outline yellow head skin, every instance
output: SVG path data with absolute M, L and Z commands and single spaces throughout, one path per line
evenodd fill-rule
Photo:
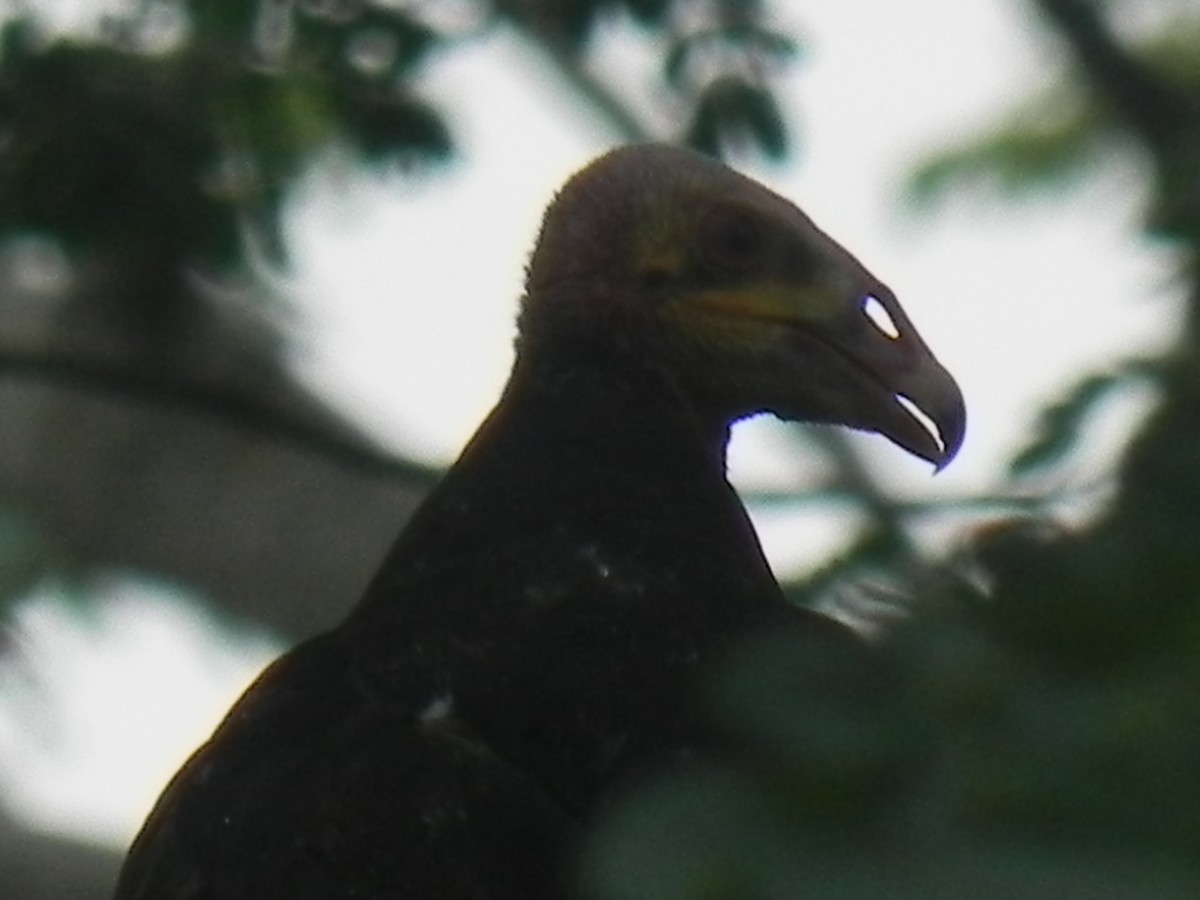
M 552 344 L 587 348 L 618 374 L 622 358 L 654 362 L 670 375 L 693 404 L 731 419 L 768 411 L 783 418 L 843 424 L 880 433 L 939 468 L 950 462 L 962 442 L 966 414 L 958 386 L 925 345 L 889 289 L 788 201 L 759 184 L 707 158 L 682 149 L 651 145 L 621 148 L 597 160 L 569 181 L 549 209 L 528 272 L 518 353 L 533 356 Z

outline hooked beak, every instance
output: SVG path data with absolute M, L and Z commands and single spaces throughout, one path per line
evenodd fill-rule
M 932 463 L 939 472 L 955 457 L 965 437 L 966 413 L 962 393 L 952 376 L 936 359 L 889 290 L 879 285 L 864 295 L 853 314 L 827 326 L 807 325 L 804 330 L 842 361 L 842 376 L 852 381 L 852 390 L 843 393 L 843 408 L 838 410 L 838 418 L 849 425 L 881 433 L 909 452 Z
M 941 470 L 953 459 L 963 442 L 966 418 L 964 399 L 954 379 L 932 354 L 889 290 L 877 281 L 863 279 L 855 290 L 778 287 L 745 291 L 710 291 L 688 298 L 687 309 L 732 330 L 751 328 L 752 362 L 745 369 L 757 373 L 764 403 L 756 411 L 768 410 L 786 419 L 837 424 L 879 433 Z

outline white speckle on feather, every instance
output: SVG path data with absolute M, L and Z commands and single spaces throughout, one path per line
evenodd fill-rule
M 425 727 L 434 727 L 450 718 L 454 712 L 454 705 L 453 696 L 447 692 L 433 696 L 433 698 L 418 715 L 418 722 Z
M 588 544 L 582 549 L 581 554 L 585 560 L 591 564 L 596 574 L 602 579 L 609 579 L 612 575 L 612 568 L 602 557 L 599 547 L 595 544 Z

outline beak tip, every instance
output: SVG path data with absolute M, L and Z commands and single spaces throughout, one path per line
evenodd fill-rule
M 888 429 L 883 429 L 883 433 L 908 451 L 932 464 L 936 474 L 948 466 L 956 457 L 964 441 L 966 422 L 965 404 L 960 389 L 948 374 L 938 366 L 934 378 L 926 377 L 921 385 L 922 390 L 912 390 L 895 396 L 895 410 L 904 414 L 892 420 Z
M 955 459 L 964 441 L 966 420 L 965 408 L 960 401 L 956 408 L 951 414 L 938 417 L 936 421 L 941 442 L 941 452 L 936 459 L 931 460 L 934 464 L 934 474 L 940 473 Z

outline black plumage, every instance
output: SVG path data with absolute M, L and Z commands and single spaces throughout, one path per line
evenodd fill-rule
M 729 423 L 760 411 L 876 430 L 939 465 L 951 458 L 961 438 L 963 417 L 959 391 L 921 342 L 886 289 L 786 201 L 714 162 L 678 149 L 634 146 L 605 156 L 570 182 L 551 207 L 529 269 L 514 373 L 496 409 L 402 534 L 360 604 L 342 626 L 291 651 L 269 668 L 170 785 L 133 845 L 118 886 L 117 900 L 380 897 L 491 900 L 567 897 L 577 836 L 607 796 L 632 780 L 712 750 L 719 739 L 699 713 L 698 680 L 733 644 L 759 632 L 794 627 L 852 641 L 835 623 L 786 604 L 743 507 L 724 475 Z M 863 310 L 869 296 L 888 310 L 900 336 L 883 334 Z M 941 430 L 932 434 L 896 400 L 900 393 L 924 410 Z

